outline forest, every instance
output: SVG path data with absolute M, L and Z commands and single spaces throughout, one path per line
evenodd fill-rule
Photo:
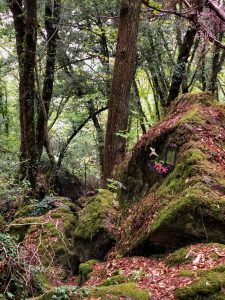
M 0 0 L 0 300 L 124 300 L 225 300 L 225 0 L 85 0 Z

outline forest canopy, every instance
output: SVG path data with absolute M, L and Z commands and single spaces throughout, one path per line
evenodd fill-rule
M 223 63 L 225 58 L 223 39 L 224 31 L 224 16 L 223 3 L 215 1 L 148 1 L 121 1 L 86 1 L 85 6 L 79 1 L 15 1 L 9 0 L 1 3 L 1 40 L 0 44 L 1 50 L 0 114 L 1 118 L 1 173 L 12 177 L 19 173 L 20 179 L 26 178 L 35 189 L 40 161 L 49 161 L 52 171 L 64 167 L 84 181 L 86 185 L 96 187 L 108 178 L 112 178 L 113 167 L 123 159 L 126 153 L 144 132 L 164 115 L 165 111 L 170 104 L 180 93 L 203 91 L 210 91 L 222 101 L 224 97 Z M 127 17 L 132 21 L 126 20 L 126 8 L 130 5 L 131 10 Z M 125 83 L 127 84 L 122 93 L 119 86 Z M 107 126 L 107 110 L 109 106 L 109 117 Z M 116 64 L 114 70 L 114 63 L 117 56 Z

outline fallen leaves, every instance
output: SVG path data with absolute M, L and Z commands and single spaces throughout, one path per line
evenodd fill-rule
M 113 276 L 118 273 L 129 278 L 135 275 L 135 280 L 140 288 L 148 289 L 152 296 L 151 297 L 152 300 L 159 300 L 163 299 L 172 300 L 174 299 L 174 293 L 175 289 L 191 284 L 195 280 L 197 279 L 197 272 L 193 272 L 199 269 L 206 270 L 225 263 L 225 248 L 218 244 L 197 244 L 188 247 L 187 258 L 191 257 L 191 262 L 184 263 L 171 267 L 167 266 L 164 260 L 160 260 L 142 257 L 132 257 L 112 259 L 106 262 L 96 264 L 93 271 L 90 276 L 90 279 L 86 282 L 85 286 L 97 286 L 102 283 L 105 279 Z M 189 276 L 182 276 L 181 270 L 188 270 L 193 271 Z

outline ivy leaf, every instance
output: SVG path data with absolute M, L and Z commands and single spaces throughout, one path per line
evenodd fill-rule
M 9 299 L 14 299 L 14 294 L 10 293 L 12 292 L 7 292 L 6 294 Z

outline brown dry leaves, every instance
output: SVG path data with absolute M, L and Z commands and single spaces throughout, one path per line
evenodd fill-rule
M 166 265 L 165 261 L 142 257 L 138 257 L 120 258 L 101 263 L 96 264 L 90 278 L 85 285 L 88 286 L 97 286 L 104 280 L 109 277 L 113 276 L 119 271 L 124 276 L 128 277 L 132 276 L 136 278 L 137 284 L 140 288 L 148 289 L 152 296 L 151 299 L 156 300 L 166 299 L 170 300 L 174 299 L 174 293 L 175 289 L 192 283 L 198 276 L 194 273 L 189 277 L 184 277 L 180 275 L 180 270 L 184 269 L 193 271 L 199 269 L 205 270 L 225 263 L 225 248 L 221 248 L 218 244 L 207 245 L 201 244 L 193 245 L 188 248 L 188 252 L 186 258 L 191 258 L 191 262 L 182 264 L 172 267 Z

